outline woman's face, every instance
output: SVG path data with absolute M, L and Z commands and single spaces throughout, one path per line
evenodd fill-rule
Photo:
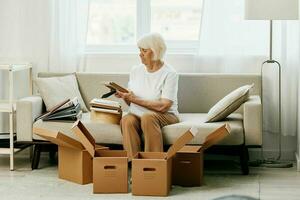
M 153 55 L 153 51 L 151 49 L 147 49 L 139 48 L 140 49 L 140 53 L 139 55 L 141 59 L 141 62 L 145 65 L 149 65 L 151 62 Z

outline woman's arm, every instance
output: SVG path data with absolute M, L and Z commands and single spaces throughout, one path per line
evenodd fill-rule
M 125 93 L 124 93 L 117 91 L 117 93 L 116 95 L 120 96 L 120 98 L 124 99 L 125 103 L 126 102 L 129 106 L 131 102 L 149 109 L 154 111 L 164 113 L 168 111 L 172 105 L 173 102 L 172 101 L 168 99 L 162 98 L 158 100 L 145 100 L 140 98 L 133 94 L 133 92 Z

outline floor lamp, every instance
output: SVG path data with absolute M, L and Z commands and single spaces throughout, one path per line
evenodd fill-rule
M 273 46 L 273 36 L 272 38 L 273 30 L 273 20 L 294 20 L 298 19 L 298 0 L 245 0 L 245 20 L 270 20 L 270 36 L 269 59 L 263 62 L 261 68 L 261 96 L 263 100 L 263 71 L 265 64 L 273 64 L 277 66 L 279 79 L 278 86 L 279 91 L 278 92 L 279 114 L 278 119 L 279 117 L 279 124 L 278 147 L 279 153 L 277 158 L 265 160 L 262 152 L 263 161 L 260 162 L 261 165 L 268 167 L 276 167 L 280 168 L 285 167 L 291 167 L 293 163 L 283 163 L 279 161 L 281 157 L 281 97 L 281 66 L 279 62 L 273 59 L 272 54 Z

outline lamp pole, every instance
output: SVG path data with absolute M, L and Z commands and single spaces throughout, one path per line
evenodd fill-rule
M 274 64 L 277 66 L 278 70 L 278 116 L 279 124 L 278 131 L 279 129 L 278 138 L 278 154 L 277 158 L 272 158 L 264 159 L 263 150 L 263 148 L 261 152 L 263 160 L 261 164 L 263 166 L 273 168 L 284 168 L 291 167 L 294 165 L 291 163 L 285 163 L 279 162 L 279 161 L 281 157 L 282 150 L 281 143 L 281 130 L 282 132 L 281 123 L 281 73 L 281 67 L 280 63 L 272 58 L 273 54 L 272 55 L 273 47 L 273 35 L 272 37 L 273 31 L 273 22 L 274 21 L 270 20 L 270 39 L 269 56 L 269 60 L 267 60 L 262 63 L 261 70 L 261 88 L 262 108 L 262 121 L 263 119 L 263 104 L 264 106 L 263 99 L 263 76 L 264 68 L 265 64 Z

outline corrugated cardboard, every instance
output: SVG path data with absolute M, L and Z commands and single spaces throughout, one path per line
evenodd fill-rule
M 225 124 L 208 135 L 205 140 L 202 146 L 185 146 L 180 150 L 176 154 L 173 160 L 172 169 L 172 185 L 178 185 L 186 187 L 201 186 L 203 183 L 203 159 L 204 151 L 213 145 L 217 143 L 227 136 L 228 136 L 230 132 L 230 128 L 228 124 Z
M 95 122 L 105 123 L 112 124 L 120 124 L 120 121 L 122 117 L 122 114 L 116 114 L 112 113 L 100 112 L 93 110 L 91 110 L 90 115 L 92 121 Z
M 93 174 L 94 172 L 93 181 L 93 193 L 128 193 L 128 159 L 126 151 L 110 150 L 101 150 L 96 152 L 98 157 L 94 157 L 93 162 Z
M 80 184 L 87 184 L 92 183 L 92 157 L 90 156 L 86 150 L 78 150 L 62 146 L 58 146 L 58 176 L 59 178 Z
M 89 132 L 80 121 L 76 121 L 73 126 L 72 129 L 78 137 L 82 144 L 93 158 L 93 193 L 128 193 L 128 159 L 126 151 L 114 150 L 97 150 L 95 144 L 95 139 L 91 136 Z
M 51 131 L 46 129 L 40 128 L 33 128 L 33 132 L 38 135 L 58 145 L 58 173 L 59 178 L 63 179 L 80 184 L 87 184 L 92 182 L 92 158 L 88 152 L 84 148 L 82 144 L 74 139 L 71 138 L 60 132 Z M 99 149 L 107 149 L 106 147 L 102 147 L 98 146 Z
M 171 188 L 172 162 L 172 158 L 176 153 L 180 149 L 194 137 L 198 130 L 194 128 L 192 128 L 184 134 L 171 146 L 167 152 L 140 152 L 135 155 L 132 161 L 132 194 L 135 195 L 161 196 L 167 196 Z

